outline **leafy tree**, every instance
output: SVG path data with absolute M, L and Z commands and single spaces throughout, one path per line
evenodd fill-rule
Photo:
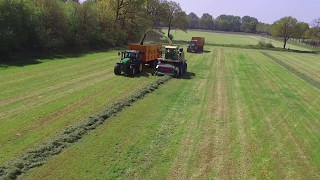
M 298 22 L 300 23 L 297 23 L 294 34 L 294 38 L 298 38 L 300 42 L 300 39 L 304 38 L 306 34 L 306 30 L 307 32 L 309 28 L 309 25 L 308 24 L 303 22 Z
M 263 23 L 259 22 L 261 23 L 258 23 L 256 27 L 256 31 L 260 33 L 267 33 L 271 34 L 271 31 L 272 25 Z
M 164 24 L 168 27 L 168 37 L 172 39 L 172 35 L 171 37 L 170 32 L 173 29 L 182 29 L 180 30 L 186 31 L 187 25 L 187 17 L 185 12 L 183 12 L 180 6 L 181 5 L 177 3 L 172 1 L 163 1 L 163 5 L 165 12 Z
M 201 18 L 200 17 L 199 23 L 201 28 L 209 30 L 214 28 L 214 22 L 213 18 L 210 14 L 206 13 L 205 12 Z
M 146 4 L 146 8 L 147 14 L 151 19 L 152 23 L 152 27 L 154 28 L 158 28 L 161 24 L 161 23 L 164 19 L 165 14 L 164 7 L 159 0 L 148 0 Z
M 188 28 L 195 29 L 199 28 L 199 18 L 195 13 L 191 12 L 188 16 Z
M 297 24 L 298 23 L 297 19 L 294 18 L 290 16 L 288 17 L 284 17 L 277 21 L 273 23 L 272 28 L 272 33 L 273 35 L 282 37 L 284 43 L 283 48 L 285 49 L 288 40 L 293 37 L 296 30 Z
M 217 17 L 214 22 L 217 30 L 226 31 L 230 31 L 239 32 L 240 30 L 241 22 L 241 18 L 239 16 L 225 15 L 221 15 Z
M 248 16 L 244 16 L 243 18 L 242 16 L 241 23 L 241 31 L 249 33 L 255 33 L 256 31 L 256 27 L 258 23 L 258 20 L 256 18 Z
M 318 40 L 319 42 L 320 40 L 320 18 L 316 18 L 318 19 L 313 20 L 312 24 L 311 22 L 310 34 L 313 38 Z

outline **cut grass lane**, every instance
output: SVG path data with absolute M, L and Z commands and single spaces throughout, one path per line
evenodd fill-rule
M 79 60 L 73 59 L 66 59 L 66 61 L 60 60 L 56 60 L 46 61 L 43 63 L 36 65 L 32 65 L 31 64 L 32 68 L 28 68 L 31 66 L 22 67 L 12 67 L 0 71 L 4 74 L 5 73 L 8 77 L 2 81 L 0 85 L 1 93 L 1 102 L 8 100 L 13 99 L 18 96 L 28 95 L 30 93 L 34 93 L 34 91 L 38 91 L 40 89 L 45 89 L 58 84 L 62 84 L 67 82 L 70 80 L 82 77 L 87 75 L 88 73 L 103 69 L 103 67 L 107 68 L 112 66 L 112 62 L 116 62 L 117 61 L 115 56 L 110 56 L 109 53 L 105 53 L 103 57 L 91 55 L 90 59 L 86 58 L 79 58 Z M 22 74 L 17 75 L 11 71 L 11 68 L 15 69 L 19 68 L 19 70 Z M 22 77 L 18 82 L 10 79 L 16 77 Z
M 269 53 L 276 58 L 287 64 L 292 67 L 304 74 L 317 81 L 320 83 L 320 55 L 318 54 L 308 54 L 290 53 L 268 52 Z
M 216 50 L 208 57 L 206 62 L 195 64 L 190 68 L 195 70 L 196 77 L 190 81 L 175 80 L 167 84 L 158 91 L 150 95 L 102 127 L 93 132 L 80 143 L 69 149 L 51 160 L 44 166 L 36 169 L 26 176 L 27 179 L 40 178 L 87 178 L 92 177 L 99 178 L 103 177 L 118 178 L 128 177 L 137 178 L 153 178 L 160 177 L 173 179 L 186 177 L 199 178 L 306 178 L 317 178 L 319 169 L 316 152 L 319 147 L 317 141 L 319 134 L 317 129 L 309 130 L 312 120 L 318 127 L 318 112 L 319 106 L 309 107 L 317 93 L 314 89 L 306 88 L 300 91 L 300 85 L 309 86 L 307 84 L 268 59 L 257 51 L 243 51 L 230 48 L 226 48 L 222 51 Z M 282 89 L 291 83 L 296 85 L 289 86 L 289 90 L 300 95 L 311 94 L 300 99 L 295 99 Z M 304 106 L 308 107 L 306 114 L 300 114 Z M 147 109 L 151 113 L 145 114 L 141 113 L 141 109 Z M 292 104 L 301 103 L 303 104 L 292 109 Z M 154 102 L 158 102 L 156 106 L 151 106 Z
M 243 74 L 247 76 L 247 81 L 244 81 L 244 91 L 246 99 L 249 105 L 250 112 L 255 120 L 252 124 L 255 130 L 256 139 L 266 139 L 263 141 L 256 141 L 258 148 L 255 152 L 259 152 L 255 157 L 254 170 L 252 173 L 259 177 L 284 178 L 292 178 L 296 177 L 305 178 L 314 178 L 318 176 L 319 164 L 317 155 L 314 152 L 319 150 L 319 142 L 316 140 L 319 139 L 319 129 L 315 131 L 310 132 L 310 126 L 319 127 L 317 117 L 319 117 L 319 106 L 314 106 L 313 102 L 317 97 L 317 90 L 311 87 L 303 81 L 273 62 L 268 62 L 269 59 L 262 56 L 258 52 L 254 53 L 250 52 L 245 54 L 238 53 L 238 58 L 242 63 Z M 311 94 L 311 98 L 307 100 L 303 99 L 305 93 Z M 305 89 L 300 87 L 306 87 L 307 92 L 300 92 Z M 250 72 L 255 73 L 255 76 L 249 76 Z M 244 62 L 250 62 L 251 64 L 247 64 Z M 260 171 L 263 166 L 263 172 Z M 305 128 L 306 124 L 309 128 Z
M 197 113 L 186 111 L 190 106 L 200 108 L 202 99 L 201 95 L 207 73 L 201 74 L 201 68 L 205 68 L 208 54 L 199 55 L 195 54 L 189 54 L 188 57 L 189 72 L 195 73 L 194 79 L 174 79 L 164 85 L 158 90 L 143 99 L 121 113 L 110 121 L 88 135 L 79 143 L 75 145 L 53 158 L 45 165 L 32 171 L 29 176 L 23 178 L 89 178 L 120 178 L 126 177 L 155 178 L 160 176 L 168 176 L 168 172 L 172 162 L 170 160 L 175 157 L 176 150 L 181 140 L 181 135 L 186 131 L 185 124 L 189 121 L 195 120 Z M 198 86 L 200 81 L 202 86 Z M 88 169 L 89 166 L 93 168 Z
M 46 94 L 42 94 L 43 98 L 30 98 L 30 102 L 35 106 L 31 107 L 29 103 L 28 106 L 16 106 L 11 108 L 17 114 L 6 118 L 2 118 L 0 122 L 0 130 L 1 134 L 0 139 L 0 164 L 22 153 L 27 149 L 50 137 L 60 131 L 67 126 L 73 124 L 90 115 L 109 103 L 113 102 L 115 100 L 128 95 L 128 90 L 133 91 L 138 89 L 157 78 L 152 76 L 146 77 L 142 76 L 134 78 L 130 78 L 119 76 L 114 76 L 112 71 L 101 69 L 102 75 L 99 76 L 99 81 L 93 76 L 77 84 L 76 87 L 68 86 L 51 91 Z M 64 63 L 62 60 L 60 63 Z

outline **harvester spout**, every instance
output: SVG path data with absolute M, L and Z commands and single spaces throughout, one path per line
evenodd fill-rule
M 163 37 L 167 40 L 169 45 L 172 45 L 172 41 L 166 36 L 159 31 L 154 29 L 147 29 L 144 34 L 140 42 L 140 45 L 143 45 L 144 43 L 144 41 L 148 33 L 152 31 L 153 32 Z

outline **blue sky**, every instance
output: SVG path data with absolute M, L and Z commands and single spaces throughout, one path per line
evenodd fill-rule
M 314 19 L 320 17 L 320 0 L 176 0 L 174 1 L 179 2 L 183 10 L 187 12 L 187 13 L 194 12 L 201 17 L 203 13 L 207 12 L 215 18 L 219 15 L 224 14 L 242 16 L 247 15 L 256 17 L 259 21 L 267 23 L 272 23 L 282 17 L 287 16 L 292 16 L 296 18 L 300 21 L 303 21 L 309 23 Z

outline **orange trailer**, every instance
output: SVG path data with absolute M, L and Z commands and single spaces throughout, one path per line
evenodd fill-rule
M 203 47 L 205 44 L 205 38 L 201 37 L 192 37 L 192 40 L 197 40 L 198 44 Z
M 139 45 L 141 44 L 129 44 L 129 49 L 132 50 L 136 50 L 140 52 L 140 56 L 141 60 L 145 63 L 149 63 L 149 65 L 151 61 L 154 61 L 158 59 L 156 58 L 160 58 L 160 54 L 162 49 L 162 45 L 160 44 L 141 45 Z

